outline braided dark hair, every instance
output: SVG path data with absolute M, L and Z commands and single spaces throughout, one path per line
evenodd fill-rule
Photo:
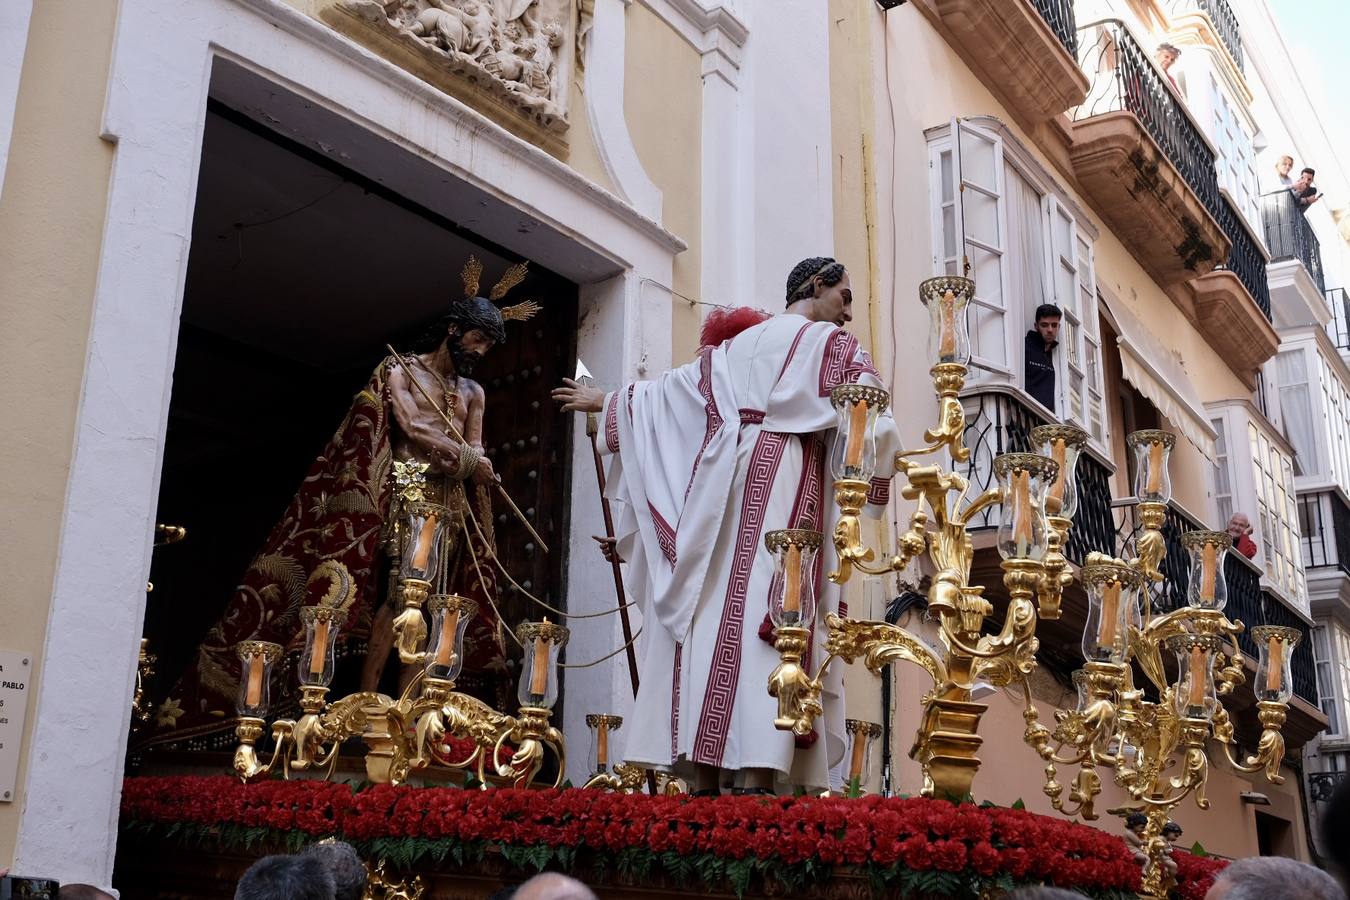
M 813 257 L 802 260 L 794 267 L 787 280 L 786 289 L 786 303 L 789 307 L 795 302 L 813 297 L 815 293 L 815 281 L 817 277 L 824 286 L 830 287 L 839 283 L 847 272 L 844 264 L 828 257 Z
M 453 301 L 450 313 L 438 319 L 427 328 L 411 345 L 414 352 L 429 352 L 437 348 L 445 338 L 451 325 L 457 325 L 462 333 L 477 329 L 498 344 L 505 342 L 504 321 L 499 308 L 490 300 L 479 296 Z

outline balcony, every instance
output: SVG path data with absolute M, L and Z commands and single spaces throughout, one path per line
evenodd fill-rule
M 995 456 L 1010 452 L 1034 452 L 1030 439 L 1030 431 L 1037 426 L 1053 422 L 1030 408 L 1012 388 L 985 387 L 962 398 L 967 413 L 965 443 L 972 453 L 967 463 L 955 466 L 955 471 L 969 480 L 971 497 L 996 484 L 992 466 Z M 1115 527 L 1112 515 L 1108 467 L 1089 451 L 1080 455 L 1076 473 L 1079 502 L 1065 555 L 1072 562 L 1081 565 L 1089 552 L 1115 553 Z M 996 505 L 973 519 L 971 529 L 997 528 L 998 510 Z
M 1195 300 L 1197 327 L 1235 373 L 1251 387 L 1255 386 L 1257 370 L 1278 352 L 1280 338 L 1272 324 L 1266 255 L 1257 238 L 1251 233 L 1227 196 L 1221 195 L 1218 222 L 1232 244 L 1226 264 L 1190 283 Z
M 1279 327 L 1296 327 L 1309 324 L 1325 325 L 1329 317 L 1319 241 L 1291 192 L 1283 190 L 1261 196 L 1261 212 L 1270 261 L 1268 271 L 1275 325 Z
M 1350 508 L 1338 490 L 1329 490 L 1299 495 L 1298 500 L 1303 559 L 1306 571 L 1311 612 L 1317 617 L 1335 615 L 1345 621 L 1350 621 Z
M 1245 71 L 1241 31 L 1237 18 L 1227 0 L 1173 0 L 1171 7 L 1171 16 L 1175 25 L 1178 19 L 1189 13 L 1205 13 L 1215 34 L 1226 49 L 1239 73 Z
M 1079 29 L 1079 64 L 1092 81 L 1086 101 L 1073 111 L 1073 144 L 1070 149 L 1072 168 L 1094 206 L 1139 261 L 1161 285 L 1175 285 L 1206 274 L 1228 259 L 1232 244 L 1219 222 L 1223 209 L 1214 162 L 1214 152 L 1185 108 L 1125 25 L 1117 20 L 1104 20 Z
M 1331 800 L 1337 788 L 1350 776 L 1350 772 L 1339 771 L 1337 772 L 1327 772 L 1311 773 L 1308 777 L 1309 798 L 1314 802 L 1323 803 Z
M 1024 118 L 1034 123 L 1045 121 L 1081 103 L 1087 92 L 1088 81 L 1075 63 L 1076 35 L 1073 0 L 931 0 L 931 6 L 962 55 L 982 74 L 985 83 L 995 87 Z
M 1334 288 L 1326 291 L 1325 296 L 1332 313 L 1332 318 L 1327 325 L 1327 331 L 1337 349 L 1343 354 L 1350 353 L 1350 310 L 1346 290 L 1342 288 Z

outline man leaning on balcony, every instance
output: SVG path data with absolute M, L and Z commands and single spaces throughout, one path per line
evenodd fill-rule
M 1035 314 L 1034 328 L 1028 331 L 1025 341 L 1025 389 L 1028 394 L 1052 412 L 1055 412 L 1055 384 L 1056 374 L 1053 353 L 1058 344 L 1058 336 L 1062 315 L 1061 309 L 1053 304 L 1047 303 L 1039 305 Z

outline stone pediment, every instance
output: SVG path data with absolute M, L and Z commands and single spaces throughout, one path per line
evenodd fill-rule
M 564 148 L 569 121 L 567 104 L 576 51 L 577 17 L 574 0 L 324 0 L 318 4 L 318 17 L 346 36 L 480 112 L 512 132 L 554 153 Z

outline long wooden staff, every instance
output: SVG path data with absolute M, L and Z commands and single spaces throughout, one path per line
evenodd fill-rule
M 599 422 L 597 413 L 586 413 L 586 432 L 590 440 L 598 485 L 606 537 L 609 541 L 611 549 L 609 560 L 619 607 L 623 636 L 627 647 L 626 652 L 633 695 L 637 697 L 639 686 L 639 677 L 631 624 L 617 549 L 611 507 L 606 495 L 606 483 L 601 456 L 598 447 Z M 595 380 L 579 358 L 575 380 L 585 386 L 593 386 Z
M 386 349 L 397 358 L 404 367 L 409 369 L 409 379 L 432 408 L 436 410 L 447 426 L 451 437 L 463 444 L 467 444 L 450 417 L 432 398 L 413 374 L 407 359 L 390 345 L 386 343 Z M 493 483 L 500 495 L 512 512 L 525 527 L 541 549 L 547 554 L 549 549 L 543 539 L 513 501 L 500 481 L 494 481 Z
M 618 603 L 632 690 L 636 700 L 640 683 L 630 618 L 617 549 L 611 507 L 606 495 L 606 483 L 601 456 L 598 447 L 599 419 L 597 413 L 587 412 L 586 417 L 586 430 L 592 449 L 606 536 L 611 550 L 608 554 Z M 595 380 L 579 358 L 574 381 L 585 386 L 593 386 Z M 654 770 L 646 769 L 646 775 L 649 794 L 654 796 L 658 793 Z

